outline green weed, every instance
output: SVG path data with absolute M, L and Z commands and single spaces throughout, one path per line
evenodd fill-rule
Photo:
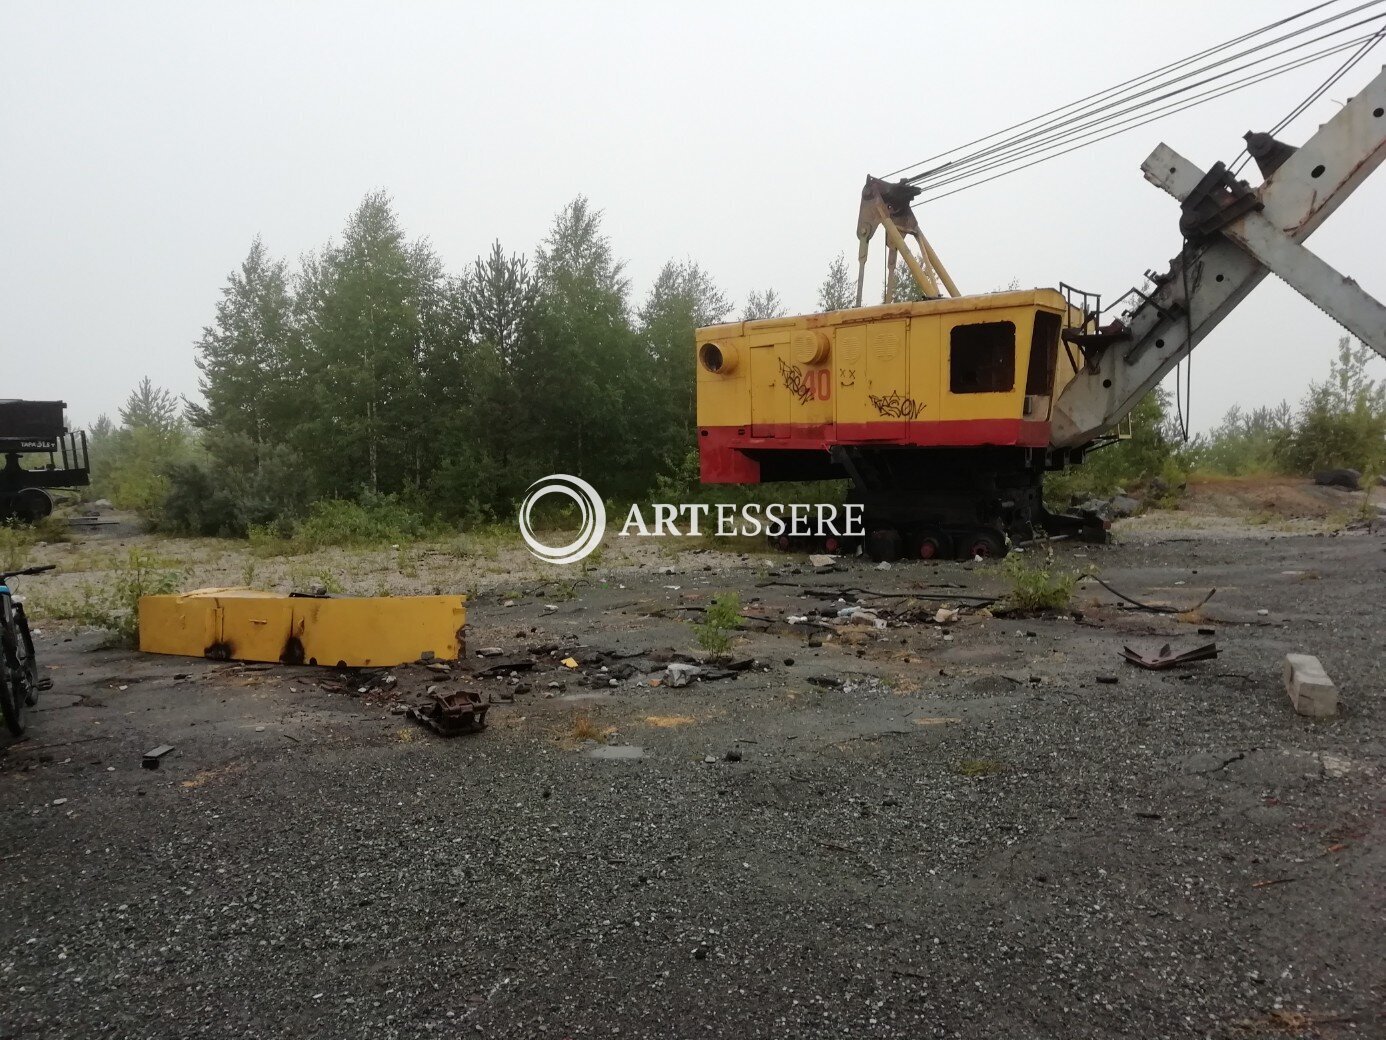
M 124 560 L 112 569 L 104 583 L 83 582 L 75 595 L 54 597 L 43 602 L 43 615 L 61 620 L 72 620 L 87 626 L 103 629 L 111 633 L 113 642 L 126 646 L 137 646 L 139 638 L 139 601 L 143 596 L 171 594 L 178 591 L 186 576 L 181 572 L 167 569 L 158 558 L 138 548 L 131 548 Z
M 1047 550 L 1043 556 L 1033 550 L 1026 554 L 1012 553 L 1003 560 L 1001 570 L 1010 583 L 1010 588 L 1001 605 L 1006 612 L 1022 613 L 1062 609 L 1068 605 L 1078 581 L 1084 576 L 1080 571 L 1056 568 L 1052 551 Z
M 724 653 L 731 645 L 731 633 L 739 628 L 741 606 L 738 593 L 726 592 L 714 597 L 704 614 L 703 620 L 693 626 L 699 645 L 704 649 L 714 653 Z

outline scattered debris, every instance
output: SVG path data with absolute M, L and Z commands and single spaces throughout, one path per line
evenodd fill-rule
M 691 679 L 699 676 L 704 672 L 700 666 L 675 662 L 666 666 L 665 677 L 671 687 L 685 687 Z
M 458 690 L 445 693 L 432 692 L 428 702 L 408 708 L 409 716 L 445 738 L 484 729 L 488 705 L 482 702 L 479 694 L 469 690 Z
M 578 661 L 572 657 L 567 657 L 561 661 L 563 666 L 570 669 L 574 669 L 578 668 Z
M 1312 717 L 1332 717 L 1338 714 L 1338 691 L 1316 656 L 1292 653 L 1285 656 L 1284 679 L 1287 692 L 1296 713 Z
M 835 567 L 835 557 L 824 554 L 814 554 L 809 556 L 809 561 L 810 565 L 819 570 Z
M 1250 887 L 1254 889 L 1259 889 L 1296 881 L 1299 879 L 1292 876 L 1272 879 L 1260 880 L 1252 883 Z
M 156 770 L 159 766 L 159 760 L 173 750 L 173 746 L 168 743 L 162 743 L 157 747 L 153 747 L 144 754 L 144 759 L 139 762 L 147 770 Z
M 960 609 L 954 608 L 941 607 L 934 613 L 934 621 L 939 624 L 946 624 L 957 620 L 960 615 Z
M 496 646 L 478 648 L 475 652 L 477 657 L 496 657 L 501 656 L 504 652 L 503 648 Z
M 524 671 L 532 669 L 535 664 L 534 659 L 527 658 L 515 658 L 493 659 L 486 664 L 474 669 L 471 674 L 478 677 L 493 675 L 500 673 Z
M 1207 603 L 1216 592 L 1216 588 L 1211 589 L 1204 598 L 1192 606 L 1185 608 L 1143 603 L 1123 593 L 1096 575 L 1086 575 L 1091 579 L 1127 603 L 1139 609 L 1154 613 L 1167 614 L 1177 614 L 1188 613 L 1197 610 Z
M 1182 651 L 1173 651 L 1171 644 L 1166 643 L 1154 654 L 1139 652 L 1128 646 L 1122 648 L 1121 655 L 1130 662 L 1149 670 L 1163 670 L 1180 664 L 1217 657 L 1218 651 L 1215 643 L 1201 644 Z
M 1118 683 L 1118 676 L 1111 674 L 1105 674 L 1094 677 L 1099 684 L 1114 684 Z

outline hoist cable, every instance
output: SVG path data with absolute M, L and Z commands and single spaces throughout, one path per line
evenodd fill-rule
M 1156 76 L 1179 69 L 1203 58 L 1314 13 L 1330 5 L 1338 0 L 1326 0 L 1311 7 L 1208 48 L 1193 55 L 1146 73 L 1025 120 L 890 172 L 884 176 L 890 178 L 1013 131 L 1091 102 L 1103 100 L 1126 89 L 1142 84 Z M 1341 13 L 1337 17 L 1343 17 L 1369 5 L 1364 4 L 1360 7 Z
M 1091 143 L 1175 113 L 1221 97 L 1340 52 L 1372 37 L 1364 36 L 1337 44 L 1280 66 L 1260 70 L 1240 79 L 1224 83 L 1198 94 L 1180 98 L 1158 108 L 1127 115 L 1123 118 L 1095 121 L 1093 125 L 1076 127 L 1061 136 L 1035 144 L 1012 155 L 994 157 L 993 161 L 962 172 L 959 176 L 924 186 L 925 192 L 974 177 L 990 170 L 1016 163 L 1031 156 L 1053 149 L 1078 139 Z M 1102 134 L 1110 129 L 1116 133 Z
M 1063 142 L 1051 142 L 1030 154 L 1042 153 L 1026 162 L 1015 165 L 1023 156 L 1014 157 L 1010 163 L 997 163 L 1005 168 L 980 179 L 972 180 L 946 191 L 933 192 L 915 200 L 914 205 L 935 201 L 990 182 L 1159 120 L 1169 115 L 1202 105 L 1226 95 L 1275 77 L 1347 48 L 1360 41 L 1354 40 L 1321 53 L 1278 68 L 1266 70 L 1244 80 L 1192 98 L 1187 98 L 1154 114 L 1133 117 L 1124 124 L 1093 128 L 1079 140 L 1058 151 L 1051 151 Z M 971 176 L 979 176 L 986 170 L 973 170 Z
M 1152 111 L 1162 102 L 1277 58 L 1299 61 L 1303 56 L 1293 56 L 1294 52 L 1367 23 L 1375 23 L 1381 15 L 1374 16 L 1330 31 L 1319 36 L 1196 81 L 1174 88 L 1186 75 L 1152 89 L 1173 88 L 1162 94 L 1131 104 L 1133 97 L 1126 97 L 1085 115 L 1082 119 L 1020 136 L 908 179 L 908 183 L 930 188 L 952 183 L 973 172 L 980 166 L 1006 158 L 1021 158 L 1081 130 L 1096 129 L 1124 116 L 1136 116 Z M 1345 43 L 1341 41 L 1316 55 L 1321 56 L 1354 44 L 1367 37 L 1360 37 Z M 1108 111 L 1117 105 L 1126 105 L 1114 111 Z M 1200 68 L 1194 75 L 1209 70 Z

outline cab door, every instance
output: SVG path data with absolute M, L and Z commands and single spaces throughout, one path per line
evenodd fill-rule
M 787 398 L 780 386 L 779 351 L 776 344 L 769 343 L 750 346 L 751 437 L 772 437 L 785 435 L 787 418 L 784 408 Z

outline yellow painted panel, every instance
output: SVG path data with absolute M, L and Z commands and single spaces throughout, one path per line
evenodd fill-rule
M 866 343 L 868 326 L 859 324 L 838 328 L 835 335 L 834 354 L 837 399 L 836 406 L 837 422 L 842 423 L 861 423 L 869 421 L 867 397 L 868 391 Z
M 218 597 L 219 621 L 217 656 L 232 659 L 258 661 L 277 661 L 284 654 L 291 627 L 294 600 L 286 597 L 254 596 L 232 594 Z
M 904 435 L 905 425 L 912 417 L 913 405 L 908 401 L 910 357 L 908 347 L 908 319 L 873 323 L 867 326 L 866 351 L 866 365 L 867 421 L 876 423 L 886 436 L 899 437 Z
M 294 600 L 294 633 L 302 644 L 303 662 L 322 665 L 375 666 L 398 664 L 430 656 L 440 660 L 456 660 L 461 650 L 461 629 L 466 619 L 462 596 L 421 596 L 372 598 L 301 598 Z
M 139 603 L 139 649 L 145 652 L 189 656 L 201 656 L 219 641 L 219 605 L 216 599 L 193 596 L 143 596 Z
M 941 390 L 941 378 L 946 375 L 944 354 L 940 344 L 941 321 L 933 317 L 917 317 L 910 320 L 908 338 L 910 359 L 909 382 L 905 407 L 912 415 L 911 422 L 931 422 L 940 418 Z
M 753 436 L 774 436 L 777 427 L 786 422 L 788 397 L 781 387 L 780 358 L 774 342 L 750 347 L 750 419 Z
M 147 596 L 139 601 L 141 651 L 186 656 L 356 666 L 392 666 L 430 655 L 439 660 L 456 660 L 463 652 L 461 630 L 465 621 L 465 602 L 461 596 L 350 598 L 293 597 L 244 589 L 205 589 L 181 595 Z

